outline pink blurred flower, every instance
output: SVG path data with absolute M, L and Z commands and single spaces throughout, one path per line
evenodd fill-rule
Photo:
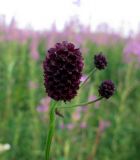
M 72 123 L 64 124 L 63 122 L 60 126 L 61 129 L 66 129 L 70 130 L 74 129 L 75 125 Z
M 39 58 L 38 48 L 38 44 L 37 40 L 32 40 L 30 47 L 30 49 L 31 55 L 34 60 L 38 60 Z
M 27 29 L 28 30 L 21 30 L 20 28 L 19 33 L 19 41 L 22 43 L 28 42 L 27 41 L 31 36 L 32 31 Z
M 81 122 L 80 127 L 80 128 L 84 128 L 83 129 L 87 127 L 87 126 L 86 122 Z
M 99 33 L 101 32 L 94 34 L 92 39 L 93 41 L 94 42 L 98 45 L 108 45 L 109 43 L 109 36 L 107 34 L 103 33 Z
M 69 131 L 70 130 L 74 129 L 75 125 L 72 123 L 70 123 L 66 125 L 66 127 Z
M 92 101 L 97 99 L 98 98 L 94 95 L 90 96 L 89 97 L 89 101 Z M 97 110 L 99 107 L 100 101 L 98 101 L 94 103 L 94 106 Z
M 72 114 L 72 117 L 73 121 L 77 121 L 81 119 L 82 113 L 83 112 L 85 112 L 89 109 L 85 106 L 80 106 L 82 107 L 78 107 Z
M 37 107 L 37 111 L 40 112 L 47 112 L 48 110 L 48 106 L 40 105 Z
M 82 54 L 84 55 L 88 54 L 89 50 L 84 44 L 81 46 Z
M 99 130 L 102 134 L 105 130 L 106 129 L 109 127 L 110 127 L 111 123 L 110 121 L 104 120 L 100 120 L 99 123 Z
M 77 109 L 74 113 L 73 111 L 72 118 L 75 122 L 76 121 L 80 120 L 81 116 L 81 111 Z
M 82 82 L 84 82 L 86 80 L 87 76 L 88 75 L 83 75 L 80 80 Z
M 136 40 L 132 40 L 128 42 L 124 48 L 123 52 L 124 50 L 124 57 L 126 62 L 130 62 L 134 60 L 140 62 L 140 41 Z
M 83 106 L 76 109 L 79 109 L 79 112 L 85 112 L 89 109 L 88 108 L 87 106 Z
M 63 122 L 61 125 L 60 123 L 60 128 L 63 129 L 65 128 L 65 126 Z
M 37 108 L 37 111 L 40 112 L 47 112 L 49 108 L 50 102 L 50 98 L 48 97 L 44 97 L 46 98 L 41 99 L 40 104 Z

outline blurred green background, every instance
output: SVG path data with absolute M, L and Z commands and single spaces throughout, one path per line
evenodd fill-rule
M 55 134 L 51 151 L 51 159 L 54 160 L 130 160 L 140 160 L 140 100 L 140 87 L 139 82 L 140 76 L 140 72 L 139 68 L 140 64 L 139 58 L 140 58 L 139 39 L 140 36 L 126 38 L 117 33 L 102 31 L 93 32 L 87 27 L 78 27 L 76 23 L 71 22 L 65 26 L 64 30 L 60 32 L 54 27 L 48 31 L 40 32 L 29 30 L 18 29 L 13 22 L 8 26 L 1 26 L 0 29 L 0 160 L 44 160 L 44 150 L 49 120 L 48 115 L 50 99 L 47 97 L 43 83 L 43 74 L 42 63 L 47 53 L 47 49 L 56 43 L 65 40 L 72 42 L 81 49 L 84 59 L 85 66 L 84 67 L 83 77 L 88 75 L 89 71 L 93 68 L 93 58 L 95 54 L 101 51 L 107 56 L 108 62 L 108 68 L 102 71 L 96 71 L 87 83 L 85 87 L 80 90 L 78 95 L 73 103 L 85 102 L 98 96 L 98 87 L 103 80 L 108 79 L 113 80 L 116 86 L 116 91 L 114 96 L 107 100 L 103 100 L 96 104 L 82 109 L 68 109 L 61 111 L 64 115 L 64 118 L 57 117 L 57 121 Z M 7 150 L 4 144 L 10 144 Z M 132 45 L 134 43 L 137 45 Z

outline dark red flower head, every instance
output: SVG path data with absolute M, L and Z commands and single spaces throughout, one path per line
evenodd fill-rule
M 100 70 L 105 69 L 107 65 L 107 60 L 105 56 L 100 52 L 100 53 L 94 56 L 94 63 L 96 68 Z
M 69 101 L 75 97 L 79 88 L 80 83 L 80 79 L 82 75 L 83 63 L 83 59 L 80 51 L 79 48 L 75 48 L 74 44 L 64 41 L 61 43 L 56 43 L 55 47 L 49 49 L 48 52 L 48 53 L 43 64 L 44 72 L 44 83 L 46 90 L 46 91 L 50 97 L 58 101 L 61 100 L 65 101 Z
M 103 97 L 107 99 L 111 97 L 114 93 L 115 89 L 115 87 L 114 83 L 110 80 L 106 80 L 104 81 L 103 81 L 99 87 L 98 91 L 100 96 Z

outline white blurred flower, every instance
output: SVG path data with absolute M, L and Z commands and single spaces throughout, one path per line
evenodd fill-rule
M 5 151 L 10 150 L 11 147 L 10 144 L 0 144 L 0 153 L 4 152 Z

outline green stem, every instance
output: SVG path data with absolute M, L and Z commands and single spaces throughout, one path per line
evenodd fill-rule
M 80 88 L 82 88 L 86 83 L 91 76 L 96 70 L 96 68 L 92 69 L 89 73 L 88 76 L 82 84 L 81 84 Z
M 47 139 L 45 153 L 45 160 L 49 160 L 50 152 L 51 144 L 54 133 L 55 125 L 55 113 L 56 103 L 54 103 L 54 105 L 53 103 L 51 107 L 50 105 L 50 122 L 48 134 Z
M 64 107 L 59 107 L 59 109 L 72 108 L 80 107 L 84 106 L 89 105 L 98 101 L 104 98 L 102 97 L 100 97 L 96 99 L 95 100 L 83 103 L 78 104 L 76 105 Z

